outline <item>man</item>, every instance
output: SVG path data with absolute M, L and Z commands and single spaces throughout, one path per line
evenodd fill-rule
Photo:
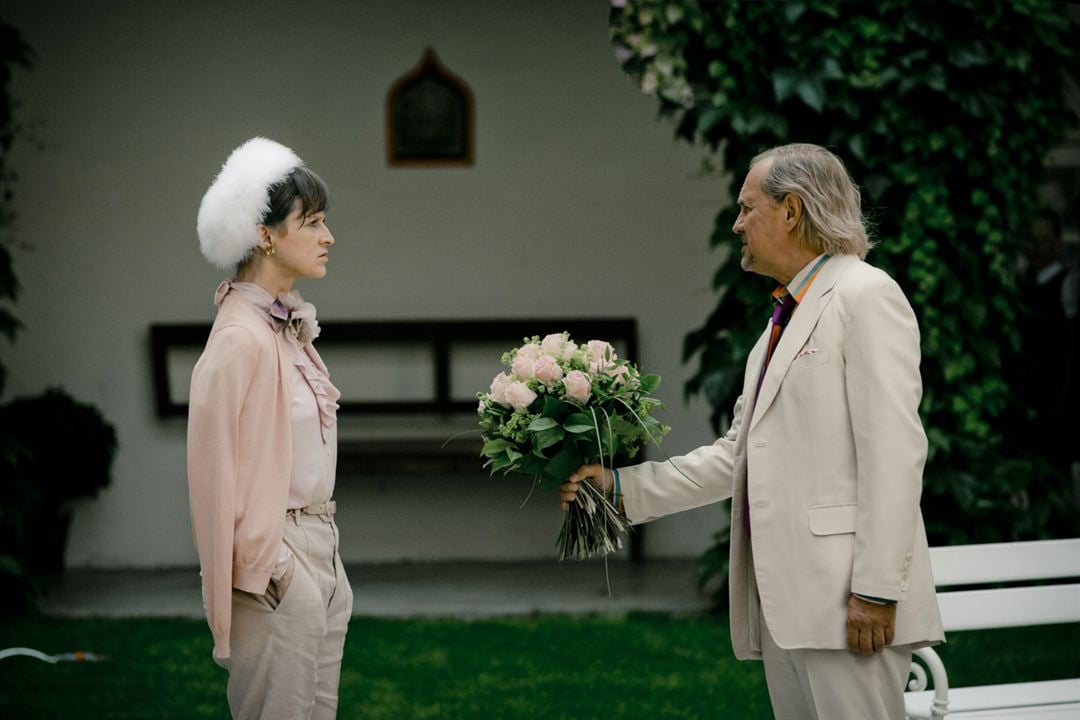
M 915 317 L 899 286 L 883 272 L 862 262 L 870 246 L 861 213 L 859 193 L 838 157 L 818 146 L 797 143 L 768 150 L 754 159 L 739 196 L 740 212 L 732 230 L 742 237 L 742 268 L 777 280 L 774 317 L 748 357 L 742 395 L 736 403 L 730 430 L 713 444 L 668 462 L 649 462 L 611 472 L 596 464 L 580 467 L 561 488 L 564 510 L 584 479 L 617 496 L 630 521 L 637 523 L 732 497 L 730 609 L 733 649 L 739 659 L 763 659 L 774 714 L 779 718 L 904 718 L 903 692 L 913 649 L 944 640 L 919 502 L 927 444 L 918 414 L 921 392 L 919 334 Z

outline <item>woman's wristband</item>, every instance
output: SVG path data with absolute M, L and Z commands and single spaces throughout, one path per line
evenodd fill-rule
M 621 489 L 621 485 L 619 471 L 616 467 L 612 469 L 614 478 L 613 495 L 613 506 L 617 509 L 619 509 L 622 496 Z

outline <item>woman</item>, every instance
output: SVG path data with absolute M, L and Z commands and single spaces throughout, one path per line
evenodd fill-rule
M 327 195 L 325 185 L 290 149 L 268 139 L 254 137 L 232 153 L 200 203 L 197 226 L 201 251 L 211 263 L 235 276 L 219 285 L 214 300 L 219 309 L 207 345 L 191 376 L 188 436 L 188 476 L 193 529 L 201 566 L 204 602 L 214 641 L 213 659 L 229 671 L 228 700 L 233 718 L 334 718 L 345 631 L 352 606 L 352 593 L 340 560 L 332 497 L 336 463 L 336 401 L 340 397 L 312 343 L 319 332 L 314 308 L 292 290 L 295 279 L 324 277 L 333 237 L 326 225 Z

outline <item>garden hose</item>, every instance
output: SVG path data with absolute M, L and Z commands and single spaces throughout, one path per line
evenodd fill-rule
M 15 647 L 0 650 L 0 660 L 17 656 L 28 656 L 52 664 L 63 662 L 100 662 L 105 660 L 106 656 L 89 652 L 79 651 L 49 655 L 30 648 Z

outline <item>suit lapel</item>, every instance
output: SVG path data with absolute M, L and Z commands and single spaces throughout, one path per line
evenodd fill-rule
M 831 292 L 844 267 L 850 262 L 858 260 L 852 256 L 834 256 L 822 267 L 785 328 L 768 367 L 755 403 L 748 430 L 752 429 L 772 404 L 787 373 L 799 350 L 806 342 L 832 297 Z M 760 369 L 760 362 L 755 366 Z

